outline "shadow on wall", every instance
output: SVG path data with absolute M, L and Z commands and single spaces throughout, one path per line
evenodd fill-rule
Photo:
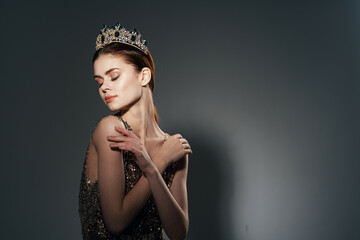
M 188 141 L 192 147 L 193 153 L 189 158 L 189 165 L 187 186 L 188 190 L 189 212 L 189 216 L 190 222 L 188 235 L 186 239 L 234 239 L 234 232 L 232 228 L 233 225 L 231 215 L 231 202 L 234 189 L 234 180 L 233 169 L 229 157 L 227 143 L 216 136 L 216 134 L 210 134 L 209 130 L 196 127 L 189 129 L 182 129 L 179 131 Z

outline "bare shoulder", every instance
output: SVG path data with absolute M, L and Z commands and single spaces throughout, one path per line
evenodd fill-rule
M 106 136 L 112 135 L 115 136 L 120 136 L 121 134 L 115 130 L 115 126 L 123 128 L 125 128 L 124 124 L 123 123 L 120 119 L 119 117 L 112 115 L 108 115 L 99 120 L 99 121 L 95 127 L 94 131 L 93 132 L 92 137 L 95 143 L 100 140 L 106 140 Z

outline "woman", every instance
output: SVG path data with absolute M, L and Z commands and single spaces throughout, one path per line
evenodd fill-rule
M 163 239 L 162 228 L 171 239 L 184 239 L 187 233 L 189 223 L 186 182 L 188 166 L 188 154 L 192 153 L 190 146 L 186 140 L 179 134 L 170 136 L 162 131 L 158 125 L 158 118 L 155 106 L 153 104 L 152 92 L 154 88 L 154 65 L 152 57 L 146 46 L 146 40 L 140 40 L 141 35 L 136 30 L 128 31 L 118 23 L 109 29 L 104 25 L 97 39 L 96 46 L 96 51 L 93 58 L 94 77 L 99 87 L 99 95 L 111 111 L 117 111 L 114 115 L 106 116 L 99 121 L 93 131 L 89 142 L 81 179 L 79 197 L 79 213 L 81 221 L 83 239 Z

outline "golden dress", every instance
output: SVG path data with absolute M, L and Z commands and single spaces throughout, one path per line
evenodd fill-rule
M 153 197 L 151 194 L 150 196 L 139 214 L 127 228 L 118 236 L 113 235 L 107 228 L 104 221 L 101 208 L 97 180 L 92 183 L 91 184 L 86 172 L 86 165 L 89 154 L 89 150 L 90 142 L 89 142 L 83 166 L 80 183 L 78 204 L 78 210 L 80 218 L 82 235 L 84 240 L 102 240 L 109 239 L 113 240 L 128 239 L 164 239 L 162 232 L 162 226 L 155 202 Z M 123 151 L 123 157 L 125 176 L 125 194 L 128 193 L 142 176 L 142 172 L 135 162 L 132 152 L 128 151 Z M 162 175 L 169 189 L 171 186 L 174 174 L 174 163 L 164 171 Z M 124 124 L 126 129 L 133 131 L 126 121 L 119 117 L 119 118 Z

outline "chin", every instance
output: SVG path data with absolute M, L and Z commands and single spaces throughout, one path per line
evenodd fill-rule
M 110 108 L 108 109 L 113 112 L 117 112 L 118 110 Z
M 108 103 L 104 102 L 108 108 L 112 111 L 117 111 L 119 109 L 117 105 L 113 103 L 109 102 L 111 103 Z
M 122 110 L 127 107 L 124 106 L 119 104 L 111 103 L 106 103 L 109 109 L 110 110 L 114 112 L 117 112 Z
M 133 102 L 114 102 L 106 103 L 106 100 L 105 103 L 111 111 L 126 111 L 135 103 Z
M 110 110 L 114 112 L 114 111 L 118 111 L 121 109 L 116 107 L 110 106 L 108 106 L 109 110 Z

